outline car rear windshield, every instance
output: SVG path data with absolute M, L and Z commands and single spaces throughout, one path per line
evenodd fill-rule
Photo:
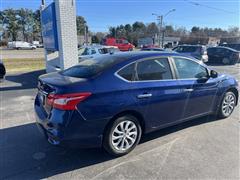
M 67 76 L 79 78 L 90 78 L 100 73 L 106 69 L 111 67 L 118 62 L 120 61 L 118 60 L 123 60 L 123 58 L 113 56 L 109 55 L 110 56 L 106 55 L 108 56 L 104 56 L 88 59 L 86 59 L 82 61 L 77 65 L 65 70 L 60 72 L 61 75 Z
M 185 52 L 196 52 L 199 48 L 200 50 L 200 47 L 194 46 L 180 46 L 176 48 L 175 51 L 178 52 L 184 53 Z

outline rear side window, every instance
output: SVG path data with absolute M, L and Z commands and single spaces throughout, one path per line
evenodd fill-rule
M 176 52 L 184 53 L 185 51 L 186 53 L 189 52 L 195 52 L 199 50 L 200 48 L 201 47 L 191 46 L 180 46 L 174 49 Z
M 92 48 L 91 53 L 92 54 L 96 54 L 97 53 L 94 48 L 93 50 Z
M 215 48 L 210 48 L 206 51 L 210 54 L 212 54 L 216 52 Z
M 137 66 L 137 73 L 138 79 L 139 81 L 156 80 L 164 80 L 173 79 L 169 63 L 167 58 L 160 58 L 162 59 L 147 60 L 139 62 Z
M 103 55 L 101 56 L 89 59 L 86 59 L 82 61 L 77 65 L 63 71 L 60 71 L 60 74 L 67 76 L 79 78 L 90 78 L 96 75 L 111 67 L 120 61 L 122 61 L 126 59 L 123 57 L 109 56 L 105 56 Z
M 208 77 L 208 72 L 206 68 L 199 64 L 193 61 L 187 59 L 181 58 L 174 58 L 174 60 L 176 67 L 178 73 L 179 79 L 189 79 L 196 78 L 198 79 Z
M 118 75 L 123 78 L 129 81 L 133 81 L 134 79 L 134 75 L 135 63 L 131 64 L 123 68 L 123 69 L 118 72 Z

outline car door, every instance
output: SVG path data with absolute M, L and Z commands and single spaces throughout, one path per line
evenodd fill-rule
M 213 62 L 218 62 L 218 63 L 222 62 L 223 57 L 224 59 L 225 53 L 224 55 L 225 52 L 223 48 L 215 48 L 215 51 L 211 54 L 213 55 L 211 55 L 213 60 L 215 61 Z
M 160 57 L 141 61 L 136 64 L 136 80 L 134 83 L 136 96 L 136 100 L 139 110 L 143 115 L 147 122 L 147 125 L 153 128 L 157 128 L 165 125 L 170 124 L 181 119 L 183 115 L 182 112 L 184 108 L 186 98 L 182 95 L 184 95 L 179 88 L 178 81 L 174 78 L 175 76 L 172 70 L 172 67 L 167 57 Z
M 209 62 L 214 62 L 212 63 L 216 62 L 217 57 L 216 56 L 216 48 L 209 48 L 207 51 Z
M 125 48 L 122 40 L 118 39 L 116 41 L 118 47 L 121 51 L 125 51 Z
M 176 69 L 177 76 L 179 80 L 179 86 L 185 97 L 187 97 L 186 102 L 183 109 L 184 119 L 206 114 L 210 113 L 213 109 L 214 101 L 216 96 L 215 96 L 217 92 L 218 83 L 217 79 L 210 78 L 209 75 L 208 69 L 204 66 L 193 60 L 185 58 L 179 57 L 173 57 L 173 61 L 175 65 Z

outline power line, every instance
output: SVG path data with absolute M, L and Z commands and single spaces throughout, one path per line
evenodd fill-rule
M 194 1 L 187 0 L 183 0 L 186 2 L 193 5 L 197 6 L 201 6 L 206 8 L 215 10 L 227 13 L 232 14 L 236 14 L 237 12 L 228 11 L 224 9 L 218 8 L 204 4 L 199 3 Z

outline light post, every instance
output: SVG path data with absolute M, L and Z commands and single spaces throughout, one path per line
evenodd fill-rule
M 44 6 L 45 6 L 45 0 L 41 0 L 41 5 Z
M 164 15 L 160 15 L 155 13 L 152 13 L 152 15 L 156 16 L 158 21 L 159 31 L 158 39 L 159 45 L 162 49 L 163 47 L 164 42 L 163 27 L 163 18 L 170 14 L 172 12 L 176 11 L 176 9 L 173 9 L 169 11 Z M 161 40 L 161 36 L 162 38 L 162 43 Z

